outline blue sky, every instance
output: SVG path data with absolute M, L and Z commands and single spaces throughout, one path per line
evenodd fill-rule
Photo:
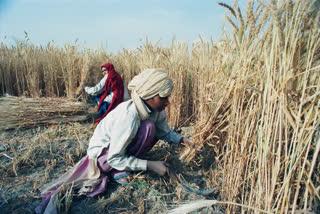
M 206 40 L 212 38 L 216 42 L 219 38 L 226 9 L 218 5 L 217 2 L 222 2 L 232 5 L 233 0 L 223 0 L 219 1 L 211 0 L 0 0 L 0 41 L 9 44 L 13 44 L 17 38 L 19 40 L 24 40 L 24 30 L 28 33 L 31 42 L 38 45 L 40 44 L 45 45 L 50 41 L 54 40 L 59 46 L 68 43 L 74 44 L 76 40 L 79 45 L 94 48 L 103 45 L 108 51 L 117 52 L 123 48 L 130 49 L 139 47 L 145 40 L 146 37 L 153 42 L 160 40 L 162 46 L 170 43 L 174 37 L 179 41 L 185 41 L 192 42 L 199 39 L 199 35 Z M 239 6 L 245 8 L 246 4 L 246 0 L 239 0 Z

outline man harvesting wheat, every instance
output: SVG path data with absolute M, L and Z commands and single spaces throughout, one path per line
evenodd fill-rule
M 111 179 L 122 184 L 128 184 L 127 178 L 130 171 L 151 170 L 162 176 L 167 172 L 167 164 L 163 161 L 152 161 L 143 159 L 143 156 L 154 146 L 158 139 L 164 140 L 170 143 L 177 143 L 190 144 L 191 142 L 188 138 L 184 138 L 170 129 L 166 121 L 166 114 L 164 110 L 169 103 L 169 97 L 173 89 L 173 83 L 167 74 L 161 69 L 148 69 L 133 78 L 128 87 L 131 91 L 132 99 L 120 104 L 103 119 L 97 126 L 90 140 L 87 152 L 87 156 L 77 163 L 73 168 L 51 184 L 41 189 L 42 202 L 36 209 L 36 213 L 54 213 L 58 212 L 56 204 L 56 200 L 59 192 L 62 192 L 63 188 L 72 184 L 74 188 L 79 189 L 78 194 L 93 197 L 102 193 L 105 189 L 107 182 Z

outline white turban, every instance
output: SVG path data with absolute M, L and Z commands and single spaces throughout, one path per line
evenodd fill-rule
M 143 120 L 149 119 L 149 115 L 142 100 L 146 100 L 158 95 L 161 97 L 166 97 L 170 95 L 173 89 L 173 83 L 171 79 L 165 71 L 164 69 L 159 68 L 157 69 L 147 69 L 142 72 L 136 76 L 131 81 L 128 86 L 129 90 L 131 90 L 131 96 L 137 108 L 139 116 Z

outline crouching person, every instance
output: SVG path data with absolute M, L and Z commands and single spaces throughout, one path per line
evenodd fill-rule
M 133 78 L 128 87 L 131 92 L 132 99 L 120 104 L 104 118 L 100 122 L 97 126 L 90 140 L 87 152 L 87 156 L 80 161 L 73 168 L 51 184 L 41 189 L 41 196 L 43 200 L 40 205 L 36 208 L 36 213 L 57 213 L 56 200 L 59 192 L 62 192 L 65 187 L 72 184 L 74 188 L 78 188 L 78 195 L 85 195 L 89 197 L 93 197 L 101 193 L 105 190 L 107 182 L 111 179 L 122 184 L 128 184 L 127 177 L 131 171 L 151 170 L 162 176 L 166 174 L 167 168 L 165 161 L 152 161 L 143 159 L 143 156 L 154 146 L 158 139 L 177 144 L 179 143 L 190 144 L 190 139 L 181 137 L 177 132 L 171 131 L 166 121 L 166 114 L 164 110 L 169 103 L 169 97 L 173 89 L 173 83 L 167 74 L 161 69 L 148 69 Z
M 98 110 L 99 112 L 96 119 L 93 123 L 97 124 L 110 112 L 119 104 L 124 101 L 126 101 L 130 99 L 125 82 L 124 82 L 119 74 L 115 70 L 113 64 L 109 63 L 106 63 L 101 66 L 101 70 L 104 77 L 101 80 L 98 84 L 93 87 L 88 87 L 84 81 L 81 85 L 85 92 L 93 96 L 94 101 L 98 104 Z

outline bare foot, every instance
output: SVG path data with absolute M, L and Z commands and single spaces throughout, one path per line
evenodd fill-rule
M 129 180 L 125 177 L 121 178 L 120 178 L 117 180 L 123 183 L 129 183 Z

